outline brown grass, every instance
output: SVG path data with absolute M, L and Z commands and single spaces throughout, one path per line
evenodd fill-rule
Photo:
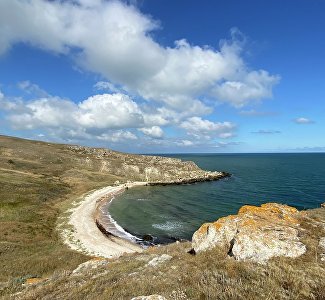
M 24 295 L 23 299 L 130 299 L 135 296 L 141 295 L 158 294 L 164 295 L 168 299 L 318 299 L 325 299 L 325 279 L 324 264 L 320 264 L 313 260 L 311 262 L 308 255 L 304 256 L 299 259 L 277 258 L 264 265 L 250 262 L 239 262 L 222 254 L 225 253 L 218 248 L 193 256 L 185 252 L 190 249 L 190 243 L 180 243 L 154 249 L 146 253 L 129 255 L 117 260 L 113 260 L 107 265 L 85 273 L 80 276 L 75 276 L 68 274 L 61 274 L 47 282 L 34 287 L 30 287 Z M 172 259 L 156 267 L 146 267 L 147 262 L 153 258 L 164 253 L 171 255 Z
M 90 190 L 111 184 L 117 179 L 123 180 L 118 177 L 98 172 L 98 169 L 92 169 L 84 166 L 82 160 L 78 162 L 71 152 L 65 146 L 17 139 L 0 136 L 0 262 L 0 283 L 11 279 L 18 280 L 27 276 L 47 276 L 56 271 L 73 269 L 88 258 L 83 255 L 72 251 L 63 244 L 56 230 L 57 218 L 66 205 Z

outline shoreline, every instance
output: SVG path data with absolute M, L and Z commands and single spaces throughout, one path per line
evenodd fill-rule
M 71 249 L 85 253 L 92 256 L 98 256 L 108 258 L 118 257 L 126 253 L 142 252 L 145 248 L 139 242 L 142 240 L 128 232 L 117 223 L 111 216 L 107 208 L 117 195 L 121 194 L 124 190 L 136 186 L 149 186 L 162 185 L 160 186 L 173 185 L 190 184 L 208 181 L 215 181 L 232 176 L 225 172 L 206 172 L 205 176 L 201 176 L 190 178 L 180 178 L 173 181 L 151 182 L 129 182 L 115 186 L 108 186 L 95 191 L 85 196 L 79 205 L 72 210 L 72 214 L 68 217 L 68 225 L 72 226 L 73 230 L 69 233 L 63 231 L 64 243 L 68 245 Z
M 125 253 L 142 252 L 143 248 L 127 239 L 111 234 L 107 231 L 108 234 L 104 234 L 98 227 L 96 220 L 98 220 L 99 212 L 98 208 L 103 206 L 101 204 L 106 203 L 113 200 L 115 196 L 125 190 L 125 189 L 148 184 L 145 182 L 133 182 L 114 186 L 108 186 L 95 191 L 84 197 L 80 204 L 74 209 L 68 220 L 68 225 L 72 226 L 73 230 L 69 234 L 63 231 L 64 241 L 70 248 L 87 254 L 93 256 L 98 256 L 108 258 L 119 257 Z M 116 228 L 115 224 L 112 222 L 106 225 L 111 226 Z

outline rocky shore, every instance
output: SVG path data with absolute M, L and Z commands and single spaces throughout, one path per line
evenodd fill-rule
M 189 177 L 179 178 L 169 181 L 162 181 L 148 182 L 148 185 L 150 186 L 163 185 L 161 186 L 170 185 L 193 184 L 196 183 L 210 181 L 214 181 L 226 178 L 231 176 L 231 174 L 226 172 L 211 172 L 205 171 L 207 172 L 202 171 L 204 172 L 198 172 L 194 174 L 189 174 Z

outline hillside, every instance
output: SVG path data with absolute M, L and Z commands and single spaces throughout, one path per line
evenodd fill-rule
M 122 183 L 131 180 L 149 181 L 153 183 L 176 181 L 180 183 L 186 180 L 204 180 L 213 179 L 223 174 L 216 172 L 204 172 L 192 162 L 182 162 L 181 160 L 161 157 L 126 154 L 106 149 L 92 148 L 34 141 L 4 136 L 0 136 L 0 218 L 1 226 L 0 237 L 1 241 L 0 248 L 0 282 L 32 274 L 44 275 L 54 271 L 76 266 L 87 258 L 80 254 L 71 251 L 63 244 L 55 229 L 58 217 L 69 205 L 73 201 L 85 193 L 104 186 L 111 185 L 118 181 Z
M 89 191 L 113 184 L 117 181 L 121 183 L 131 180 L 150 180 L 153 184 L 162 183 L 180 183 L 195 180 L 211 180 L 227 174 L 201 171 L 194 163 L 154 156 L 143 156 L 121 153 L 109 150 L 47 143 L 0 136 L 0 220 L 1 224 L 0 237 L 0 296 L 6 299 L 130 299 L 135 296 L 159 294 L 168 299 L 325 299 L 325 251 L 322 247 L 321 242 L 325 236 L 325 208 L 320 208 L 297 214 L 298 238 L 307 250 L 297 258 L 274 257 L 262 263 L 235 259 L 227 247 L 217 244 L 194 255 L 188 253 L 196 243 L 185 242 L 150 248 L 142 253 L 127 254 L 119 258 L 107 259 L 92 257 L 73 251 L 63 244 L 56 227 L 64 212 L 71 207 L 71 203 Z M 242 208 L 240 212 L 242 217 L 241 225 L 246 224 L 246 230 L 253 228 L 250 221 L 260 223 L 252 209 Z M 262 213 L 263 218 L 268 220 L 266 234 L 273 230 L 279 232 L 272 219 Z M 203 243 L 211 235 L 210 226 L 205 224 L 202 237 Z M 286 243 L 280 232 L 277 236 L 281 242 Z M 221 221 L 216 221 L 213 226 L 218 229 L 223 228 L 218 225 Z M 288 226 L 280 217 L 279 221 L 282 227 Z M 232 247 L 237 245 L 230 241 Z M 225 219 L 232 221 L 232 217 Z M 243 241 L 246 236 L 241 235 Z

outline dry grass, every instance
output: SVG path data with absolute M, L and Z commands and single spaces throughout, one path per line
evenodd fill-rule
M 218 248 L 193 256 L 185 252 L 190 249 L 190 243 L 180 243 L 153 249 L 143 254 L 135 254 L 126 256 L 118 260 L 111 261 L 107 266 L 103 266 L 78 276 L 67 274 L 59 274 L 48 282 L 28 289 L 24 294 L 23 299 L 130 299 L 134 296 L 140 295 L 159 294 L 163 295 L 168 299 L 316 299 L 325 299 L 325 279 L 324 264 L 320 264 L 306 255 L 298 259 L 277 258 L 264 265 L 248 262 L 239 262 L 228 257 Z M 146 263 L 153 258 L 165 253 L 172 256 L 171 260 L 163 263 L 156 267 L 148 267 Z M 17 291 L 12 284 L 12 292 Z
M 22 278 L 33 276 L 47 276 L 56 271 L 73 269 L 88 258 L 67 248 L 62 242 L 56 230 L 57 218 L 66 205 L 90 190 L 111 184 L 117 179 L 123 180 L 118 177 L 98 172 L 98 169 L 93 169 L 83 165 L 82 160 L 78 161 L 65 146 L 4 137 L 0 137 L 0 223 L 1 227 L 0 234 L 0 283 L 13 279 L 18 281 Z

